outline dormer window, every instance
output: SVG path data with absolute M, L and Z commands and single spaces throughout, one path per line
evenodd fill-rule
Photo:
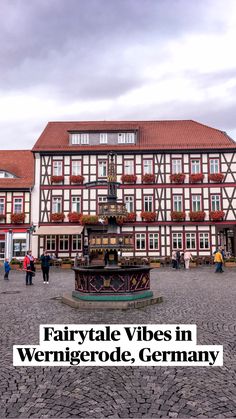
M 71 136 L 71 144 L 74 145 L 88 145 L 89 143 L 89 134 L 87 133 L 72 133 Z
M 133 133 L 126 132 L 124 133 L 118 133 L 118 143 L 135 143 L 135 134 Z
M 4 171 L 0 171 L 0 178 L 13 178 L 16 177 L 12 174 L 8 172 Z

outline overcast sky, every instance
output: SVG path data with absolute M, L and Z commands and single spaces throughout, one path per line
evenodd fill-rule
M 0 147 L 6 149 L 22 148 L 26 149 L 32 147 L 48 121 L 65 120 L 147 120 L 192 119 L 227 132 L 231 137 L 236 138 L 236 0 L 0 0 L 1 25 L 0 30 Z

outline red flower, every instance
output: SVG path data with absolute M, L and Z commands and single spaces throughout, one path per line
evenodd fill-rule
M 204 178 L 204 174 L 200 173 L 196 173 L 198 174 L 190 174 L 189 179 L 190 183 L 193 183 L 202 182 Z
M 57 176 L 53 175 L 52 177 L 51 175 L 51 182 L 54 183 L 59 183 L 63 181 L 64 181 L 64 176 Z
M 128 213 L 126 217 L 125 217 L 123 221 L 127 223 L 131 222 L 135 222 L 136 220 L 136 214 L 135 212 L 131 212 L 129 213 Z
M 211 211 L 209 214 L 210 219 L 214 221 L 219 221 L 223 220 L 225 214 L 224 211 L 223 211 L 217 210 L 219 211 Z
M 25 213 L 12 213 L 11 216 L 11 221 L 14 225 L 15 224 L 23 223 L 25 219 Z
M 51 221 L 56 222 L 63 222 L 65 217 L 65 214 L 61 212 L 57 212 L 59 213 L 52 213 L 51 216 Z
M 171 182 L 176 183 L 184 183 L 185 178 L 185 174 L 183 173 L 177 173 L 175 174 L 171 174 L 170 177 Z
M 96 215 L 82 215 L 81 218 L 81 223 L 82 225 L 89 224 L 98 224 L 99 217 Z
M 193 221 L 204 221 L 205 217 L 205 215 L 206 215 L 204 211 L 191 211 L 189 214 L 190 220 Z
M 121 178 L 122 182 L 125 183 L 136 183 L 137 177 L 136 175 L 130 174 L 124 174 L 126 175 L 122 175 Z
M 141 219 L 142 217 L 145 221 L 150 222 L 151 222 L 156 220 L 156 214 L 155 212 L 143 211 L 140 213 Z
M 208 177 L 209 181 L 215 182 L 219 183 L 223 181 L 224 177 L 224 174 L 220 173 L 211 173 L 213 174 L 209 174 Z
M 149 183 L 154 183 L 155 181 L 155 175 L 153 174 L 145 174 L 142 176 L 142 180 L 143 182 L 148 184 Z
M 77 223 L 81 221 L 82 214 L 77 212 L 69 212 L 68 215 L 69 222 L 77 222 Z
M 71 183 L 82 184 L 84 180 L 84 176 L 80 175 L 71 175 L 70 177 L 70 181 Z
M 186 217 L 186 213 L 182 211 L 172 211 L 171 214 L 171 219 L 174 221 L 184 221 Z

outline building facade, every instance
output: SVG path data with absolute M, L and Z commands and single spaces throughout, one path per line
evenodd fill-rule
M 33 253 L 38 256 L 44 248 L 60 257 L 74 257 L 76 253 L 82 254 L 89 243 L 89 236 L 94 230 L 107 231 L 104 223 L 98 221 L 98 203 L 106 201 L 107 187 L 105 183 L 107 175 L 107 153 L 112 150 L 116 155 L 117 180 L 121 183 L 118 192 L 118 198 L 126 203 L 128 215 L 120 229 L 134 234 L 134 252 L 126 255 L 161 257 L 170 256 L 173 249 L 189 249 L 194 255 L 205 256 L 210 255 L 218 245 L 222 245 L 232 254 L 236 254 L 236 144 L 226 133 L 192 121 L 129 121 L 125 122 L 59 122 L 49 123 L 36 143 L 33 149 L 35 160 L 35 184 L 32 194 L 32 222 L 36 227 L 36 232 L 33 237 Z
M 9 258 L 23 258 L 30 245 L 30 240 L 32 231 L 31 220 L 31 193 L 34 182 L 34 165 L 33 156 L 31 151 L 16 151 L 12 150 L 8 151 L 0 151 L 0 259 Z

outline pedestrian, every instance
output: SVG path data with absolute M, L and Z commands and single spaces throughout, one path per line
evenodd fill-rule
M 32 251 L 30 250 L 28 250 L 23 262 L 23 267 L 26 272 L 26 285 L 33 285 L 32 281 L 32 277 L 35 276 L 35 269 L 34 262 L 35 258 L 32 255 Z
M 172 252 L 172 268 L 175 269 L 176 269 L 176 262 L 177 264 L 176 257 L 176 252 L 174 249 Z
M 48 250 L 44 250 L 44 252 L 41 256 L 40 258 L 41 262 L 41 267 L 43 275 L 43 280 L 44 284 L 49 284 L 49 274 L 50 264 L 51 258 L 47 251 Z
M 4 264 L 4 270 L 5 272 L 4 279 L 7 280 L 9 279 L 8 276 L 11 269 L 9 262 L 9 261 L 6 257 Z
M 180 269 L 180 263 L 181 255 L 179 250 L 177 250 L 176 253 L 176 269 Z
M 214 261 L 216 265 L 216 268 L 215 273 L 220 273 L 224 272 L 222 268 L 223 263 L 223 259 L 221 251 L 218 248 L 214 254 Z
M 184 261 L 185 269 L 189 269 L 190 260 L 192 260 L 192 256 L 191 252 L 187 249 L 185 249 L 184 254 Z

